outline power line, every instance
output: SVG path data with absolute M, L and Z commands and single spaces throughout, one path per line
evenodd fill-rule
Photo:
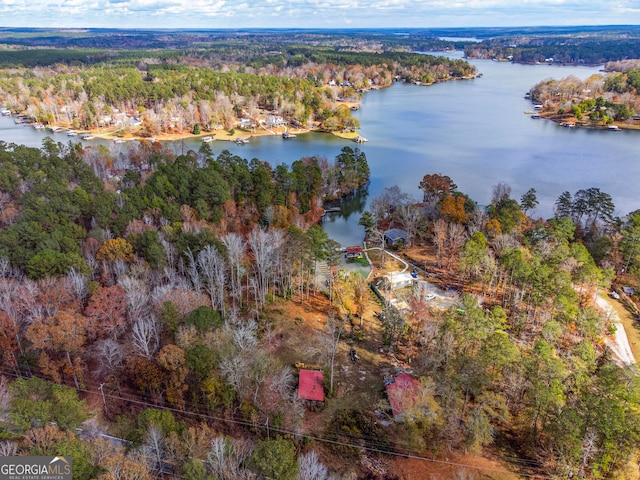
M 517 475 L 521 477 L 548 480 L 553 480 L 553 477 L 538 473 L 521 473 L 445 460 L 430 458 L 411 453 L 396 452 L 382 448 L 343 442 L 305 433 L 301 433 L 277 427 L 270 426 L 268 431 L 315 441 L 321 443 L 352 448 L 392 456 L 424 461 L 437 464 L 484 471 Z M 78 391 L 88 394 L 103 395 L 107 398 L 156 409 L 170 411 L 178 414 L 207 419 L 225 423 L 230 423 L 246 427 L 257 428 L 261 430 L 267 430 L 265 425 L 232 418 L 228 418 L 187 410 L 182 410 L 178 408 L 158 405 L 134 398 L 127 398 L 117 395 L 81 388 L 77 388 Z M 18 374 L 1 370 L 0 373 L 19 378 Z M 90 383 L 98 384 L 93 382 L 84 382 Z

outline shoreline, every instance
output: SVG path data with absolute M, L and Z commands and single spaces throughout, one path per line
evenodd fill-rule
M 119 140 L 126 142 L 133 141 L 145 141 L 170 142 L 190 139 L 201 140 L 205 144 L 204 138 L 211 137 L 211 142 L 218 141 L 227 141 L 232 142 L 242 139 L 249 139 L 253 137 L 270 136 L 282 136 L 286 131 L 296 136 L 308 133 L 327 133 L 345 139 L 354 140 L 361 135 L 357 131 L 345 132 L 336 131 L 330 132 L 317 127 L 309 128 L 294 128 L 281 126 L 270 128 L 261 125 L 250 131 L 243 129 L 232 129 L 202 130 L 198 135 L 187 131 L 183 132 L 163 133 L 153 136 L 143 136 L 134 130 L 123 133 L 123 127 L 109 130 L 101 129 L 77 129 L 54 123 L 45 125 L 47 129 L 53 127 L 57 128 L 57 133 L 63 133 L 69 131 L 76 131 L 78 137 L 88 135 L 95 139 L 117 142 Z M 33 126 L 27 124 L 24 126 Z M 352 104 L 360 104 L 356 102 Z
M 278 128 L 276 129 L 265 129 L 248 132 L 247 130 L 236 131 L 232 134 L 228 130 L 203 131 L 199 134 L 195 135 L 189 132 L 161 134 L 151 137 L 138 135 L 134 132 L 130 132 L 123 135 L 117 135 L 116 132 L 107 132 L 96 130 L 76 130 L 78 138 L 84 135 L 89 135 L 93 138 L 86 140 L 97 139 L 114 142 L 120 140 L 126 142 L 134 141 L 143 142 L 172 142 L 184 140 L 200 140 L 205 144 L 204 138 L 211 137 L 210 142 L 234 142 L 240 139 L 248 139 L 256 137 L 269 136 L 282 136 L 283 133 L 288 132 L 294 135 L 300 135 L 308 133 L 325 133 L 333 135 L 339 138 L 355 141 L 360 135 L 358 132 L 342 132 L 338 131 L 330 132 L 317 128 L 296 129 L 290 128 L 288 129 Z M 62 133 L 71 129 L 62 126 L 58 133 Z
M 531 115 L 535 119 L 548 120 L 553 122 L 560 126 L 568 128 L 581 128 L 597 130 L 608 130 L 612 131 L 631 130 L 631 131 L 640 130 L 640 121 L 630 123 L 624 122 L 614 122 L 610 124 L 598 124 L 587 121 L 579 121 L 576 117 L 569 115 L 560 115 L 549 112 L 533 111 L 525 111 L 524 114 Z M 533 115 L 538 115 L 538 117 L 534 117 Z M 618 127 L 616 128 L 609 128 L 611 127 Z

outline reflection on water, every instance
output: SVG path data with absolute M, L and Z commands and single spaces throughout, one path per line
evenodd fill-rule
M 346 219 L 353 213 L 363 213 L 368 195 L 368 185 L 365 186 L 357 190 L 352 194 L 345 196 L 338 202 L 333 202 L 325 204 L 325 208 L 328 209 L 335 207 L 340 207 L 340 212 L 331 212 L 326 215 L 332 215 L 332 218 L 342 217 Z
M 533 120 L 523 112 L 532 109 L 531 101 L 523 99 L 525 93 L 539 81 L 550 78 L 558 79 L 573 75 L 583 80 L 598 72 L 599 67 L 571 67 L 552 65 L 523 65 L 478 60 L 472 62 L 484 76 L 473 80 L 446 82 L 427 87 L 398 83 L 387 89 L 370 92 L 364 95 L 361 108 L 353 114 L 361 121 L 361 134 L 370 141 L 358 147 L 366 154 L 371 172 L 371 182 L 368 189 L 343 200 L 340 212 L 327 214 L 322 226 L 332 238 L 344 245 L 361 243 L 365 231 L 357 223 L 371 199 L 394 184 L 416 199 L 420 198 L 419 182 L 426 173 L 438 173 L 450 176 L 462 191 L 482 205 L 490 202 L 492 186 L 502 181 L 511 185 L 513 198 L 517 199 L 530 188 L 536 189 L 540 205 L 536 214 L 545 217 L 551 216 L 554 202 L 562 192 L 594 187 L 611 194 L 616 205 L 616 214 L 621 216 L 640 207 L 636 186 L 640 178 L 640 164 L 637 147 L 640 137 L 639 131 L 612 132 L 589 129 L 567 129 L 546 120 Z M 215 141 L 208 144 L 215 157 L 224 149 L 249 160 L 255 158 L 277 165 L 316 155 L 332 161 L 344 146 L 354 146 L 353 142 L 327 134 L 309 133 L 288 141 L 277 135 L 252 138 L 249 144 L 240 146 L 228 141 Z M 46 135 L 65 143 L 70 140 L 67 136 L 15 125 L 11 117 L 0 117 L 0 140 L 40 148 Z M 178 153 L 200 149 L 201 139 L 191 138 L 170 145 Z M 117 154 L 125 154 L 129 146 L 96 139 L 85 143 L 89 145 L 107 144 Z
M 329 236 L 331 238 L 344 246 L 361 243 L 364 237 L 364 228 L 358 225 L 361 215 L 365 209 L 369 193 L 368 185 L 343 198 L 338 202 L 329 203 L 324 206 L 327 210 L 335 207 L 339 207 L 340 211 L 326 213 L 322 221 L 322 226 Z

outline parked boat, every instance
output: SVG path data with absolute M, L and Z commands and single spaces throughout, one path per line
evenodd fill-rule
M 233 141 L 238 145 L 242 145 L 250 143 L 249 142 L 249 140 L 245 138 L 237 138 L 237 139 Z
M 211 136 L 206 136 L 202 138 L 202 142 L 207 143 L 208 143 L 214 140 L 215 139 Z
M 122 138 L 118 138 L 114 140 L 114 143 L 118 144 L 122 144 L 126 142 L 126 140 Z
M 282 134 L 283 139 L 291 139 L 296 138 L 296 135 L 290 132 L 286 131 Z
M 566 128 L 573 128 L 577 125 L 573 122 L 564 122 L 560 125 Z
M 48 126 L 50 127 L 46 127 L 53 133 L 57 133 L 64 129 L 63 128 L 58 126 Z
M 354 142 L 359 143 L 364 143 L 368 141 L 365 137 L 359 136 L 355 138 L 354 137 Z
M 37 130 L 41 130 L 45 128 L 45 126 L 41 123 L 35 123 L 31 125 Z
M 90 140 L 96 137 L 92 136 L 94 135 L 88 134 L 83 134 L 82 136 L 81 134 L 81 139 L 86 140 Z
M 618 131 L 621 129 L 616 125 L 609 125 L 608 128 L 608 130 L 613 131 Z
M 541 117 L 542 116 L 538 114 L 535 114 L 531 115 L 531 118 L 534 119 L 540 119 Z
M 11 115 L 11 111 L 10 110 L 6 108 L 2 108 L 0 111 L 0 114 L 3 116 L 9 116 Z
M 77 136 L 78 134 L 78 132 L 74 130 L 70 130 L 68 131 L 67 132 L 67 136 Z

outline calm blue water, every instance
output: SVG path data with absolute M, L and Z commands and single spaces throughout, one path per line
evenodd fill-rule
M 521 65 L 480 60 L 472 62 L 484 76 L 471 80 L 448 82 L 427 87 L 401 84 L 366 94 L 357 115 L 361 122 L 361 134 L 370 141 L 359 146 L 367 155 L 372 175 L 368 195 L 350 200 L 347 210 L 353 214 L 328 216 L 323 226 L 330 236 L 344 245 L 360 242 L 364 233 L 357 223 L 368 201 L 388 186 L 397 185 L 417 199 L 422 197 L 417 185 L 426 173 L 448 174 L 462 191 L 481 204 L 489 203 L 493 185 L 504 181 L 512 186 L 512 196 L 517 199 L 531 187 L 536 188 L 540 204 L 536 213 L 544 217 L 551 217 L 554 200 L 565 190 L 572 192 L 582 188 L 597 187 L 612 195 L 620 216 L 640 207 L 636 186 L 640 178 L 640 132 L 614 132 L 584 129 L 567 129 L 548 121 L 531 119 L 525 112 L 533 107 L 523 96 L 535 83 L 548 78 L 561 78 L 571 75 L 584 79 L 598 72 L 599 67 L 567 67 L 548 65 Z M 243 146 L 217 141 L 210 144 L 215 153 L 225 149 L 249 159 L 255 157 L 275 164 L 291 162 L 305 156 L 320 155 L 333 159 L 344 145 L 356 147 L 355 143 L 325 134 L 311 133 L 286 141 L 277 136 L 253 138 L 250 144 Z M 28 127 L 16 126 L 10 118 L 0 116 L 0 140 L 39 147 L 46 133 Z M 200 148 L 197 140 L 172 143 L 176 152 Z M 63 134 L 54 134 L 54 139 L 65 142 L 70 139 Z

